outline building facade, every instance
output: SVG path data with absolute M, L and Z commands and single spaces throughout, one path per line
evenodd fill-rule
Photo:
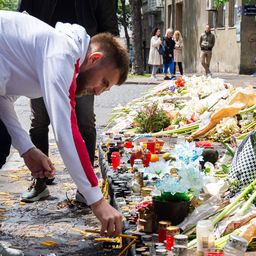
M 211 64 L 211 72 L 230 73 L 251 74 L 256 71 L 256 0 L 251 0 L 249 6 L 245 3 L 249 0 L 231 0 L 223 6 L 218 9 L 214 9 L 214 0 L 165 0 L 161 1 L 157 5 L 162 4 L 162 8 L 155 8 L 155 11 L 148 10 L 143 12 L 143 32 L 146 43 L 146 49 L 149 45 L 150 35 L 150 30 L 157 26 L 161 28 L 163 36 L 165 31 L 168 27 L 174 30 L 180 30 L 182 34 L 184 43 L 183 60 L 186 73 L 202 73 L 203 69 L 200 63 L 200 53 L 199 40 L 200 36 L 204 31 L 206 23 L 211 25 L 213 34 L 215 35 L 216 43 L 213 52 Z M 149 6 L 150 1 L 144 1 L 142 6 Z
M 165 28 L 169 27 L 175 30 L 180 30 L 183 36 L 184 42 L 184 62 L 186 73 L 201 73 L 203 70 L 200 61 L 200 56 L 199 39 L 201 34 L 204 30 L 206 24 L 210 24 L 216 39 L 216 43 L 213 51 L 213 55 L 211 63 L 211 70 L 214 72 L 223 72 L 234 73 L 251 74 L 256 71 L 256 65 L 255 61 L 256 55 L 256 20 L 253 11 L 250 16 L 246 15 L 245 10 L 246 5 L 244 0 L 231 0 L 219 9 L 214 9 L 214 0 L 165 0 Z M 250 6 L 253 6 L 252 0 Z

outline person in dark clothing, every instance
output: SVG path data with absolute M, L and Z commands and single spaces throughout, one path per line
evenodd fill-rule
M 206 76 L 210 75 L 211 77 L 210 64 L 212 56 L 212 50 L 215 44 L 215 37 L 213 33 L 211 33 L 211 28 L 209 24 L 207 24 L 205 28 L 205 29 L 204 33 L 201 34 L 200 39 L 201 57 L 201 63 L 205 70 L 205 72 Z
M 68 0 L 21 0 L 18 9 L 20 12 L 25 11 L 29 14 L 36 17 L 54 27 L 58 21 L 78 24 L 84 27 L 90 36 L 103 32 L 109 32 L 114 35 L 119 35 L 119 33 L 116 13 L 117 5 L 117 0 L 76 0 L 72 1 Z M 76 112 L 79 129 L 84 140 L 89 154 L 90 160 L 93 166 L 96 144 L 96 133 L 94 107 L 94 95 L 88 95 L 76 99 Z M 43 98 L 31 99 L 32 116 L 30 134 L 32 141 L 35 145 L 38 148 L 47 155 L 49 150 L 48 134 L 50 121 L 44 104 Z M 38 179 L 22 196 L 22 201 L 33 202 L 46 197 L 50 194 L 46 184 L 52 184 L 52 179 L 43 178 L 45 179 Z M 79 201 L 83 201 L 82 195 L 78 191 L 76 197 Z
M 164 39 L 163 37 L 164 53 L 163 58 L 164 68 L 163 72 L 165 75 L 164 80 L 167 80 L 172 79 L 167 75 L 168 73 L 168 68 L 171 75 L 172 77 L 174 73 L 174 63 L 173 58 L 175 43 L 172 37 L 173 35 L 173 33 L 171 29 L 167 29 L 166 32 Z
M 0 158 L 0 168 L 6 163 L 6 159 L 9 155 L 10 151 L 10 149 L 9 145 L 11 145 L 11 138 L 6 128 L 6 127 L 2 121 L 0 119 L 0 129 L 2 137 L 1 135 L 0 138 L 0 153 L 1 151 Z

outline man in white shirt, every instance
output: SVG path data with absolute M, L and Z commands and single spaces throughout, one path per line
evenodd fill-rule
M 120 233 L 122 228 L 122 215 L 109 205 L 103 198 L 84 143 L 78 128 L 75 113 L 75 97 L 87 94 L 99 95 L 116 84 L 122 84 L 127 77 L 129 66 L 129 58 L 125 46 L 116 38 L 108 34 L 98 34 L 90 39 L 83 26 L 57 23 L 55 29 L 43 22 L 29 15 L 7 11 L 0 11 L 0 115 L 0 119 L 10 135 L 13 146 L 17 149 L 35 178 L 52 177 L 54 173 L 54 168 L 49 158 L 39 150 L 35 148 L 28 135 L 22 128 L 15 113 L 13 103 L 20 96 L 26 96 L 30 98 L 43 97 L 47 111 L 49 115 L 58 147 L 63 160 L 72 178 L 90 206 L 94 214 L 100 221 L 102 225 L 101 233 L 114 236 Z M 0 129 L 0 139 L 4 136 Z

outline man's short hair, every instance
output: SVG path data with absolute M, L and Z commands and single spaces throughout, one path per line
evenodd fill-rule
M 129 69 L 129 57 L 127 48 L 124 43 L 120 38 L 116 37 L 109 33 L 101 33 L 96 35 L 91 38 L 91 43 L 96 46 L 96 50 L 103 52 L 104 56 L 102 60 L 102 64 L 106 66 L 111 66 L 118 69 L 120 73 L 119 78 L 119 80 L 117 84 L 120 85 L 124 83 L 127 78 Z

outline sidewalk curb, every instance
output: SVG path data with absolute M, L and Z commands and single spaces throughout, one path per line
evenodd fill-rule
M 144 85 L 142 84 L 147 85 L 152 85 L 150 84 L 154 85 L 153 84 L 157 85 L 163 82 L 161 81 L 155 81 L 157 82 L 153 81 L 151 82 L 145 81 L 127 81 L 123 84 L 131 84 Z

